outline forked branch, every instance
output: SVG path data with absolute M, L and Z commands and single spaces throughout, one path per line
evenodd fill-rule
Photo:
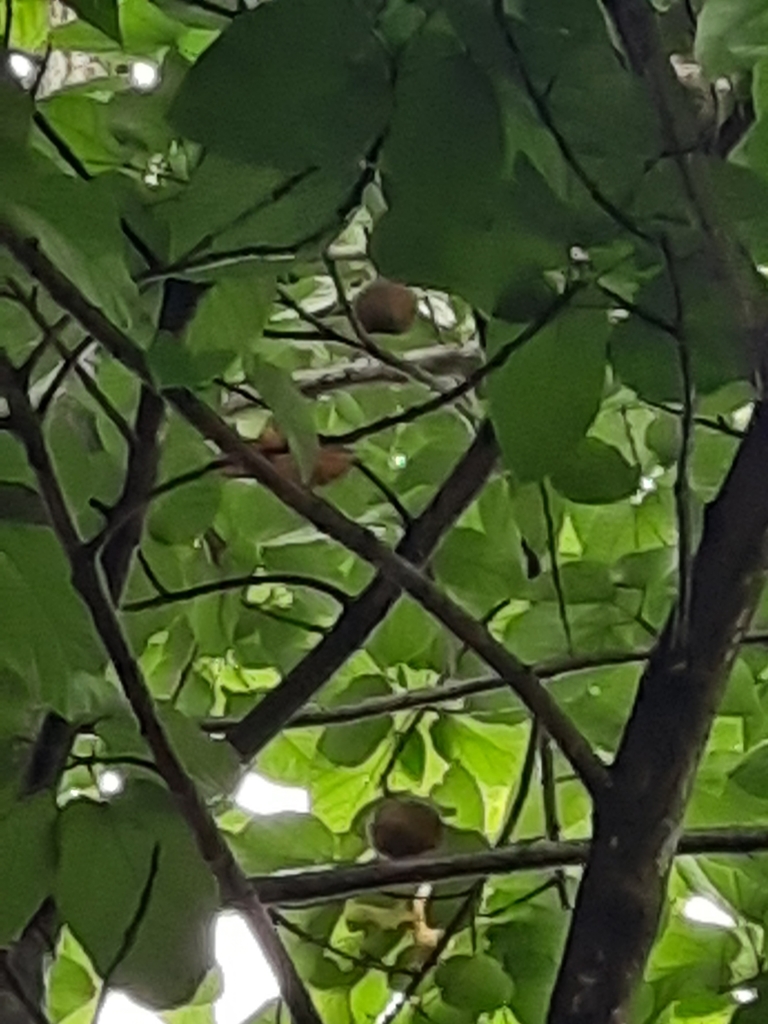
M 283 502 L 329 536 L 381 570 L 388 579 L 407 592 L 501 675 L 552 737 L 593 796 L 602 791 L 608 781 L 608 772 L 580 731 L 526 666 L 519 661 L 480 623 L 446 595 L 412 563 L 379 541 L 370 531 L 352 521 L 320 497 L 283 476 L 271 462 L 240 437 L 224 420 L 186 388 L 167 388 L 162 394 L 201 435 L 214 443 L 226 455 L 234 458 L 249 474 Z M 53 299 L 84 326 L 114 357 L 154 388 L 144 354 L 139 347 L 84 297 L 74 284 L 33 244 L 6 225 L 0 223 L 0 243 L 5 245 L 33 277 L 46 288 Z

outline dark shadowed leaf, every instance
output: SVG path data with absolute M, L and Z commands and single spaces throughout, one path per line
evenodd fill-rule
M 587 437 L 578 444 L 572 453 L 570 460 L 555 471 L 552 481 L 556 489 L 564 496 L 573 501 L 590 504 L 606 504 L 630 497 L 637 489 L 640 478 L 640 468 L 627 462 L 619 450 L 595 438 Z
M 361 9 L 349 0 L 278 0 L 238 17 L 196 64 L 181 89 L 172 109 L 172 121 L 186 134 L 223 156 L 294 171 L 362 156 L 380 132 L 389 110 L 389 83 L 384 53 Z
M 212 877 L 199 854 L 187 826 L 178 815 L 169 795 L 155 784 L 135 781 L 119 796 L 104 805 L 81 799 L 70 803 L 61 814 L 58 839 L 60 852 L 55 887 L 57 908 L 102 975 L 114 969 L 113 983 L 154 1006 L 169 1006 L 190 1000 L 212 964 L 211 918 L 218 905 L 218 894 Z M 115 969 L 127 930 L 136 919 L 139 897 L 147 884 L 155 847 L 158 851 L 157 870 L 145 913 L 136 925 L 135 942 Z
M 511 355 L 503 367 L 492 374 L 488 386 L 491 414 L 507 466 L 519 481 L 538 480 L 567 466 L 574 450 L 585 434 L 597 411 L 604 385 L 608 320 L 603 312 L 573 308 L 560 315 L 554 323 L 544 328 L 532 339 Z M 493 325 L 488 342 L 489 354 L 493 354 L 515 337 L 515 329 L 497 322 Z

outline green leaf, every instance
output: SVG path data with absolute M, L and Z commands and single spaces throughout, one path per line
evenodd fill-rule
M 90 1003 L 97 996 L 97 988 L 91 975 L 84 965 L 61 953 L 52 964 L 48 980 L 47 1012 L 52 1021 L 59 1022 L 66 1020 L 73 1014 Z
M 663 467 L 672 466 L 678 459 L 682 440 L 682 433 L 678 419 L 671 415 L 661 413 L 649 425 L 645 434 L 645 443 L 656 456 Z
M 2 117 L 0 117 L 0 139 L 6 144 L 17 146 L 25 144 L 30 129 L 33 110 L 33 106 L 29 95 L 8 82 L 0 80 L 0 102 L 2 106 Z
M 157 540 L 167 544 L 182 544 L 199 538 L 212 524 L 218 510 L 222 491 L 222 481 L 217 475 L 210 473 L 199 479 L 161 497 L 153 504 L 148 523 L 150 533 Z
M 241 771 L 241 766 L 235 751 L 226 741 L 208 736 L 200 730 L 199 726 L 169 704 L 163 703 L 158 705 L 158 714 L 177 755 L 206 798 L 219 798 L 229 794 L 237 781 Z
M 768 740 L 764 740 L 749 751 L 730 774 L 731 780 L 743 790 L 751 795 L 764 799 L 768 798 Z
M 26 2 L 14 2 L 13 7 L 13 14 L 10 26 L 10 46 L 24 51 L 35 52 L 43 48 L 47 42 L 50 16 L 49 4 L 44 0 L 26 0 Z
M 54 827 L 56 819 L 56 806 L 49 792 L 18 801 L 0 818 L 0 876 L 3 880 L 3 889 L 0 901 L 0 945 L 7 946 L 17 938 L 50 892 L 53 884 L 55 862 Z
M 383 669 L 399 664 L 407 665 L 416 669 L 433 667 L 432 648 L 440 636 L 440 632 L 433 618 L 426 613 L 421 606 L 408 597 L 402 597 L 381 625 L 377 628 L 367 646 L 368 652 Z
M 457 827 L 470 830 L 482 831 L 485 824 L 485 808 L 482 793 L 473 775 L 460 764 L 451 764 L 442 781 L 431 791 L 431 799 L 444 810 L 446 818 Z
M 218 281 L 201 299 L 194 317 L 185 334 L 185 346 L 196 356 L 217 351 L 229 352 L 232 357 L 252 351 L 259 339 L 271 305 L 274 284 L 271 275 L 249 273 L 245 275 L 231 276 Z
M 100 175 L 88 181 L 59 173 L 39 153 L 25 152 L 16 157 L 12 151 L 3 155 L 7 162 L 3 168 L 4 186 L 0 199 L 0 210 L 5 218 L 10 217 L 17 228 L 37 238 L 46 255 L 58 265 L 67 268 L 67 275 L 94 305 L 99 307 L 121 328 L 133 327 L 139 321 L 144 332 L 147 327 L 147 313 L 141 310 L 138 289 L 130 274 L 126 256 L 124 236 L 120 226 L 120 186 L 110 175 Z M 85 217 L 93 218 L 91 231 L 83 232 L 82 226 Z
M 488 1013 L 509 1004 L 513 989 L 513 983 L 498 960 L 488 956 L 477 954 L 473 956 L 454 956 L 445 961 L 438 967 L 435 978 L 446 1002 L 461 1009 L 467 1009 L 476 1014 Z
M 3 659 L 39 689 L 44 701 L 66 717 L 70 699 L 76 699 L 71 682 L 78 672 L 98 672 L 105 662 L 89 614 L 71 585 L 69 565 L 52 531 L 21 525 L 13 526 L 0 522 L 0 605 L 3 609 Z
M 703 67 L 707 76 L 713 78 L 752 66 L 757 59 L 765 56 L 768 45 L 768 16 L 760 0 L 707 0 L 698 16 L 695 46 L 695 58 Z
M 239 16 L 193 66 L 172 107 L 171 120 L 182 132 L 224 157 L 294 171 L 345 161 L 362 156 L 382 130 L 390 108 L 389 84 L 385 55 L 360 7 L 348 0 L 279 0 Z M 259 98 L 253 102 L 240 102 L 243 96 Z
M 442 716 L 432 725 L 431 734 L 436 749 L 448 764 L 461 764 L 482 782 L 490 786 L 504 785 L 522 764 L 524 736 L 521 731 L 504 726 L 485 725 L 466 716 Z
M 488 386 L 491 415 L 506 465 L 519 481 L 539 480 L 568 466 L 575 450 L 597 413 L 605 379 L 605 360 L 609 324 L 603 312 L 584 309 L 569 309 L 513 354 L 502 367 L 491 375 Z M 488 352 L 491 357 L 518 332 L 495 321 L 489 333 Z
M 700 394 L 710 394 L 726 384 L 749 377 L 749 357 L 737 310 L 728 300 L 718 268 L 703 255 L 698 252 L 679 262 L 676 274 L 676 292 L 666 275 L 658 275 L 639 291 L 634 301 L 664 324 L 674 325 L 678 301 L 683 311 L 682 334 L 689 358 L 692 382 Z M 682 400 L 683 380 L 678 343 L 672 333 L 638 316 L 633 316 L 614 327 L 610 344 L 611 359 L 621 381 L 633 388 L 644 398 L 656 403 Z
M 227 349 L 206 349 L 196 354 L 192 353 L 178 338 L 166 331 L 159 331 L 147 353 L 147 360 L 152 374 L 158 384 L 164 387 L 196 387 L 210 382 L 215 377 L 225 371 L 233 361 L 233 354 Z
M 384 716 L 342 725 L 331 725 L 326 727 L 318 745 L 318 751 L 335 765 L 355 767 L 363 763 L 387 736 L 391 727 L 391 716 Z M 383 676 L 368 675 L 359 677 L 341 692 L 336 695 L 331 706 L 339 704 L 354 704 L 372 697 L 386 696 L 391 694 L 391 688 Z
M 640 479 L 640 468 L 629 464 L 619 450 L 593 437 L 585 437 L 575 448 L 568 463 L 564 464 L 553 474 L 552 483 L 561 494 L 573 501 L 589 504 L 607 504 L 631 497 L 637 490 Z
M 537 313 L 552 295 L 543 278 L 544 270 L 563 261 L 562 241 L 551 236 L 552 220 L 559 203 L 536 168 L 522 154 L 507 174 L 503 117 L 498 97 L 488 76 L 440 26 L 427 24 L 406 49 L 397 77 L 394 114 L 382 153 L 383 184 L 388 209 L 375 228 L 371 243 L 373 256 L 381 271 L 390 277 L 454 292 L 484 310 L 512 319 Z
M 114 969 L 111 982 L 152 1006 L 163 1007 L 189 1001 L 213 963 L 210 935 L 211 918 L 220 904 L 216 886 L 170 796 L 155 784 L 135 781 L 126 786 L 125 792 L 104 805 L 81 799 L 69 803 L 60 815 L 59 856 L 54 896 L 61 915 L 88 954 L 101 976 Z M 155 847 L 159 850 L 157 871 L 144 915 L 135 925 L 135 938 L 124 958 L 114 968 L 129 928 L 135 922 L 139 898 L 147 883 Z
M 427 756 L 426 744 L 423 735 L 418 729 L 414 729 L 409 734 L 398 755 L 397 766 L 405 772 L 408 777 L 416 783 L 421 782 L 426 768 Z
M 518 550 L 503 550 L 490 543 L 486 535 L 477 530 L 457 526 L 440 545 L 435 561 L 438 576 L 441 582 L 455 592 L 482 615 L 491 607 L 523 591 L 525 583 Z M 507 537 L 514 540 L 514 530 L 510 529 Z
M 121 39 L 118 4 L 117 0 L 71 0 L 70 7 L 79 17 L 119 43 Z
M 330 829 L 313 815 L 290 812 L 279 813 L 255 817 L 245 828 L 228 838 L 229 844 L 242 868 L 249 874 L 265 873 L 291 868 L 297 868 L 331 862 L 334 858 L 334 837 Z
M 385 190 L 395 204 L 403 191 L 409 204 L 422 205 L 428 210 L 448 208 L 459 223 L 471 223 L 484 212 L 490 215 L 500 179 L 504 156 L 502 128 L 498 103 L 488 78 L 446 35 L 427 30 L 419 34 L 407 51 L 397 78 L 394 114 L 383 152 Z
M 569 921 L 567 915 L 547 907 L 528 904 L 515 920 L 489 928 L 488 933 L 491 953 L 501 961 L 514 984 L 511 1006 L 516 1018 L 523 1024 L 538 1024 L 545 1016 Z

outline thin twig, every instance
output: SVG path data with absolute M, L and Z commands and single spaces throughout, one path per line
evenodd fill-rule
M 126 471 L 121 493 L 108 518 L 110 533 L 101 550 L 101 560 L 113 601 L 118 603 L 128 578 L 132 558 L 140 543 L 145 517 L 157 478 L 161 453 L 160 438 L 165 415 L 164 403 L 148 386 L 143 385 L 141 389 Z
M 384 366 L 371 357 L 366 356 L 355 359 L 337 361 L 328 366 L 298 369 L 292 375 L 294 383 L 306 397 L 314 397 L 336 390 L 386 383 L 407 383 L 408 378 L 398 370 Z M 456 380 L 462 379 L 480 364 L 482 353 L 475 340 L 461 344 L 434 345 L 421 349 L 415 349 L 402 353 L 403 362 L 417 364 L 434 375 Z M 240 397 L 247 406 L 263 405 L 260 396 L 244 383 L 231 383 L 219 378 L 216 383 Z M 265 331 L 264 337 L 295 338 L 295 333 Z M 235 412 L 240 406 L 234 402 L 227 408 Z M 323 340 L 319 335 L 312 335 L 312 341 Z
M 677 328 L 675 324 L 668 322 L 653 312 L 627 299 L 608 286 L 598 281 L 597 286 L 600 291 L 614 302 L 618 308 L 624 310 L 663 332 L 675 337 Z
M 557 805 L 557 782 L 554 770 L 553 756 L 550 742 L 546 734 L 542 734 L 539 743 L 539 748 L 541 767 L 542 798 L 544 813 L 546 838 L 550 841 L 558 842 L 561 836 Z M 570 905 L 565 876 L 561 868 L 555 871 L 555 882 L 558 892 L 561 908 L 566 911 L 570 910 Z
M 350 723 L 420 708 L 433 709 L 447 703 L 457 703 L 467 698 L 508 688 L 505 680 L 497 676 L 487 676 L 475 679 L 453 681 L 440 686 L 429 686 L 386 696 L 372 697 L 354 704 L 341 705 L 331 708 L 308 707 L 297 714 L 287 723 L 287 728 L 295 728 Z M 650 654 L 650 649 L 558 659 L 533 666 L 533 671 L 540 680 L 545 681 L 562 676 L 610 666 L 645 662 Z M 201 726 L 210 733 L 222 733 L 232 729 L 239 723 L 226 719 L 211 718 L 204 721 Z M 748 637 L 741 641 L 768 644 L 768 634 L 754 638 Z
M 134 446 L 135 442 L 134 433 L 126 420 L 100 388 L 93 377 L 79 361 L 75 361 L 72 366 L 75 373 L 87 394 L 93 399 L 116 429 L 131 450 Z M 67 348 L 54 336 L 53 343 L 60 356 L 65 360 L 68 355 Z
M 86 755 L 74 755 L 69 758 L 66 765 L 67 769 L 82 767 L 90 768 L 108 765 L 125 765 L 146 770 L 155 774 L 160 774 L 157 765 L 150 759 L 141 757 L 137 755 L 104 755 L 95 753 Z
M 119 500 L 113 508 L 105 507 L 91 498 L 91 505 L 103 514 L 107 520 L 102 529 L 87 542 L 90 551 L 96 552 L 106 545 L 110 538 L 146 503 L 189 483 L 193 483 L 207 475 L 222 468 L 223 462 L 218 458 L 195 468 L 175 476 L 152 488 L 147 498 L 140 494 L 132 495 L 124 489 L 126 501 Z
M 557 601 L 560 620 L 565 637 L 568 652 L 572 657 L 574 652 L 572 635 L 560 566 L 558 542 L 548 489 L 546 483 L 542 482 L 539 487 L 546 528 L 548 548 L 552 574 L 552 579 Z
M 537 747 L 540 735 L 540 731 L 536 722 L 532 720 L 528 742 L 522 765 L 514 798 L 493 847 L 497 849 L 508 844 L 519 822 L 531 788 L 535 768 Z
M 398 514 L 404 527 L 407 529 L 413 522 L 413 518 L 400 500 L 398 496 L 392 488 L 388 485 L 372 470 L 360 460 L 355 460 L 354 465 L 356 469 L 370 481 L 373 485 L 385 498 Z
M 388 965 L 374 957 L 354 955 L 327 941 L 317 938 L 278 911 L 272 909 L 271 916 L 278 925 L 302 940 L 325 950 L 340 958 L 366 970 L 373 969 L 381 972 L 390 977 L 400 976 L 411 977 L 415 974 L 415 970 Z
M 4 0 L 5 14 L 5 21 L 3 31 L 3 48 L 7 50 L 10 48 L 10 44 L 13 25 L 13 0 Z
M 332 598 L 343 607 L 349 603 L 351 597 L 345 591 L 326 581 L 291 573 L 266 573 L 262 575 L 256 574 L 249 574 L 222 580 L 214 580 L 181 590 L 171 591 L 163 587 L 155 597 L 126 602 L 122 607 L 125 612 L 137 612 L 195 599 L 209 594 L 263 585 L 278 585 L 302 587 L 322 593 Z
M 642 241 L 654 243 L 655 239 L 644 230 L 623 210 L 615 204 L 606 196 L 584 168 L 570 144 L 554 121 L 544 97 L 536 88 L 528 72 L 520 49 L 510 26 L 510 21 L 505 10 L 503 0 L 491 0 L 495 19 L 503 34 L 510 52 L 514 58 L 527 93 L 542 122 L 554 140 L 564 160 L 595 203 L 617 224 Z
M 347 335 L 328 324 L 318 315 L 305 307 L 295 299 L 284 286 L 278 285 L 277 292 L 282 302 L 295 313 L 302 320 L 314 327 L 320 340 L 331 341 L 353 349 L 359 352 L 366 351 L 358 339 Z
M 161 270 L 155 267 L 145 276 L 152 280 L 156 280 L 159 272 L 164 278 L 168 278 L 190 266 L 199 257 L 212 247 L 220 236 L 237 227 L 289 194 L 312 174 L 317 172 L 318 168 L 311 166 L 293 174 L 252 205 L 241 211 L 229 221 L 207 234 L 185 253 Z
M 48 409 L 70 371 L 77 365 L 79 360 L 95 342 L 90 336 L 86 336 L 63 359 L 59 368 L 45 392 L 41 397 L 37 405 L 38 413 L 44 417 Z

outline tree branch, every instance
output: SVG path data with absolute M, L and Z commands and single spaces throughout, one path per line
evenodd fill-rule
M 251 758 L 275 736 L 365 640 L 384 617 L 399 595 L 401 588 L 380 573 L 342 614 L 326 637 L 288 673 L 277 687 L 267 693 L 259 705 L 240 722 L 227 731 L 227 737 L 243 757 Z M 406 532 L 397 549 L 398 553 L 418 565 L 424 563 L 443 534 L 475 497 L 487 479 L 497 459 L 497 447 L 489 427 L 480 434 L 425 510 Z
M 768 529 L 768 482 L 763 468 L 768 458 L 768 408 L 761 403 L 717 499 L 707 508 L 702 539 L 692 567 L 687 646 L 681 650 L 673 644 L 674 612 L 649 661 L 612 772 L 612 783 L 596 810 L 593 849 L 578 896 L 575 913 L 550 1010 L 550 1024 L 609 1024 L 627 1003 L 638 980 L 655 937 L 665 897 L 668 868 L 675 853 L 687 797 L 738 645 L 738 636 L 746 628 L 763 584 L 765 540 Z
M 142 386 L 134 429 L 134 441 L 131 448 L 122 492 L 110 515 L 120 522 L 107 541 L 101 554 L 101 560 L 113 602 L 118 602 L 128 576 L 132 557 L 140 541 L 144 522 L 144 515 L 156 482 L 160 458 L 160 434 L 164 416 L 164 403 L 148 386 Z
M 262 575 L 252 574 L 221 580 L 215 580 L 177 591 L 169 591 L 164 589 L 154 597 L 128 602 L 122 606 L 124 611 L 135 612 L 190 600 L 213 593 L 262 585 L 279 584 L 311 589 L 330 597 L 343 606 L 350 604 L 350 596 L 344 591 L 325 581 L 292 573 L 266 573 Z
M 438 686 L 430 686 L 379 697 L 372 697 L 356 703 L 335 706 L 331 708 L 309 707 L 296 713 L 285 725 L 289 728 L 296 728 L 350 723 L 420 708 L 433 708 L 446 703 L 456 702 L 469 697 L 508 688 L 506 681 L 498 676 L 487 676 L 475 679 L 450 681 Z M 542 681 L 597 668 L 644 662 L 651 650 L 642 650 L 601 655 L 565 658 L 532 666 L 535 675 Z M 210 718 L 203 723 L 203 728 L 208 732 L 219 734 L 232 730 L 237 723 L 224 719 Z M 262 708 L 266 696 L 255 710 Z M 745 638 L 744 643 L 749 642 L 753 638 Z
M 579 730 L 527 667 L 520 662 L 477 621 L 446 595 L 406 559 L 379 541 L 371 532 L 345 516 L 321 498 L 280 474 L 267 458 L 256 451 L 203 402 L 185 388 L 167 388 L 163 395 L 201 435 L 212 441 L 283 502 L 329 536 L 343 544 L 360 557 L 381 569 L 392 583 L 405 590 L 503 677 L 533 715 L 537 717 L 568 759 L 590 792 L 597 793 L 607 784 L 608 776 L 605 768 Z M 111 354 L 148 383 L 150 377 L 144 353 L 79 292 L 70 280 L 34 245 L 20 237 L 13 229 L 0 223 L 0 244 L 4 244 L 64 309 L 72 314 Z M 546 313 L 549 318 L 572 299 L 574 289 L 564 292 Z M 525 330 L 519 338 L 496 354 L 489 367 L 516 344 L 521 344 Z
M 87 607 L 144 737 L 152 752 L 155 762 L 196 840 L 202 856 L 217 879 L 224 899 L 242 911 L 278 979 L 282 993 L 297 1024 L 319 1024 L 319 1018 L 291 961 L 277 936 L 270 919 L 238 865 L 190 778 L 185 771 L 156 716 L 151 695 L 88 550 L 82 543 L 71 518 L 44 440 L 40 422 L 7 359 L 0 359 L 0 391 L 6 398 L 14 431 L 25 448 L 29 464 L 35 473 L 54 530 L 70 564 L 72 584 Z
M 413 886 L 424 883 L 466 879 L 535 870 L 550 870 L 587 864 L 591 850 L 590 839 L 553 842 L 546 840 L 524 841 L 486 851 L 429 857 L 423 856 L 394 861 L 379 860 L 364 864 L 336 865 L 255 877 L 250 879 L 263 905 L 295 905 L 343 899 L 366 892 Z M 694 830 L 682 836 L 675 855 L 707 855 L 716 856 L 747 855 L 768 850 L 768 828 L 721 828 L 705 830 Z
M 768 525 L 768 483 L 763 468 L 768 457 L 768 406 L 758 403 L 751 424 L 717 498 L 707 508 L 701 542 L 691 565 L 685 645 L 674 644 L 679 611 L 674 609 L 641 680 L 638 695 L 612 771 L 612 784 L 595 810 L 594 847 L 578 895 L 575 912 L 548 1013 L 549 1024 L 609 1024 L 623 1018 L 654 941 L 664 902 L 669 866 L 677 848 L 685 805 L 725 684 L 740 634 L 746 629 L 763 585 Z M 674 160 L 684 197 L 703 243 L 729 292 L 728 299 L 739 312 L 743 329 L 760 369 L 764 369 L 768 336 L 768 317 L 765 288 L 750 260 L 719 223 L 704 161 L 689 161 L 683 135 L 696 138 L 695 125 L 678 100 L 679 87 L 661 43 L 656 16 L 645 0 L 605 0 L 604 7 L 633 71 L 644 83 L 657 114 L 666 150 Z
M 401 370 L 383 366 L 373 359 L 363 358 L 336 363 L 332 366 L 315 369 L 296 370 L 292 378 L 304 395 L 312 397 L 332 390 L 379 383 L 394 382 L 406 383 L 408 379 Z M 403 363 L 416 365 L 438 377 L 464 377 L 478 367 L 482 359 L 481 351 L 475 342 L 470 342 L 460 345 L 444 344 L 422 349 L 416 349 L 403 353 L 401 357 Z

